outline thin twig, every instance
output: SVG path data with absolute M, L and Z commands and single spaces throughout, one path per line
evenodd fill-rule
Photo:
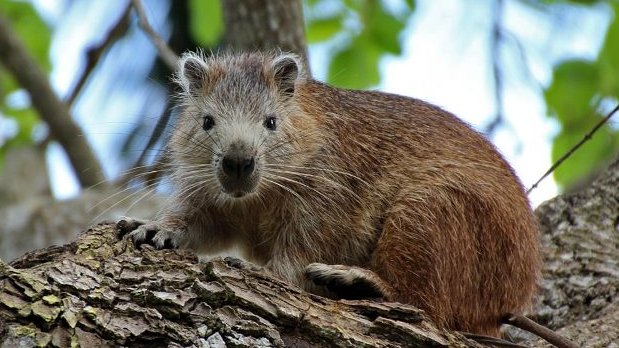
M 542 177 L 538 180 L 527 190 L 527 195 L 533 190 L 538 187 L 539 183 L 552 173 L 568 158 L 579 148 L 586 142 L 591 139 L 593 134 L 613 116 L 619 109 L 619 103 L 610 113 L 596 124 L 580 141 L 556 161 L 546 172 Z
M 534 334 L 540 337 L 550 343 L 559 348 L 576 348 L 579 346 L 566 338 L 547 328 L 539 324 L 528 318 L 521 315 L 510 315 L 505 319 L 505 323 L 516 327 Z
M 98 62 L 103 53 L 108 47 L 125 33 L 129 25 L 129 15 L 131 7 L 128 4 L 123 14 L 119 18 L 117 22 L 110 30 L 107 35 L 101 43 L 88 49 L 86 53 L 87 59 L 86 67 L 83 72 L 68 98 L 66 98 L 67 104 L 72 105 L 74 101 L 79 94 Z
M 158 159 L 152 166 L 145 166 L 145 158 L 149 150 L 151 150 L 159 140 L 163 134 L 170 120 L 172 112 L 172 104 L 168 99 L 163 113 L 159 118 L 153 131 L 148 140 L 147 144 L 131 168 L 127 170 L 125 174 L 119 179 L 117 181 L 121 186 L 125 186 L 132 180 L 138 177 L 142 176 L 146 184 L 150 184 L 159 179 L 165 172 L 163 169 L 168 160 L 169 160 L 165 154 L 159 154 Z M 143 176 L 142 174 L 150 171 L 151 175 Z
M 168 98 L 163 112 L 158 119 L 154 129 L 143 151 L 135 162 L 134 167 L 145 163 L 143 163 L 148 151 L 152 149 L 159 140 L 164 133 L 166 127 L 167 127 L 172 114 L 172 110 L 173 106 L 171 101 Z
M 147 35 L 155 46 L 160 57 L 170 70 L 175 71 L 177 67 L 177 63 L 180 58 L 176 54 L 152 27 L 149 22 L 143 5 L 141 0 L 131 0 L 132 6 L 136 11 L 138 18 L 138 24 Z M 166 105 L 166 110 L 162 116 L 160 117 L 147 145 L 139 159 L 134 166 L 138 165 L 143 159 L 146 153 L 158 140 L 168 122 L 170 115 L 170 104 Z M 129 178 L 130 177 L 126 175 L 120 180 L 126 183 Z M 157 180 L 155 178 L 147 178 L 147 181 Z
M 501 70 L 500 47 L 501 42 L 503 39 L 502 29 L 503 23 L 503 0 L 496 0 L 494 10 L 492 29 L 492 37 L 490 41 L 491 58 L 494 83 L 494 94 L 496 114 L 486 127 L 486 133 L 490 134 L 494 132 L 497 126 L 504 122 L 503 97 L 503 78 Z
M 149 22 L 141 0 L 131 0 L 132 4 L 137 13 L 139 25 L 149 37 L 157 49 L 160 57 L 171 70 L 175 71 L 177 67 L 177 62 L 179 58 L 161 37 L 152 27 Z

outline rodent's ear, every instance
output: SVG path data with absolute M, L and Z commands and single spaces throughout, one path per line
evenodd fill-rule
M 178 78 L 183 89 L 187 92 L 191 93 L 200 89 L 204 86 L 208 66 L 202 56 L 196 53 L 191 52 L 183 54 L 179 62 L 179 67 Z
M 275 81 L 280 92 L 290 96 L 294 95 L 295 82 L 302 74 L 303 67 L 299 57 L 293 54 L 283 54 L 276 56 L 273 60 L 272 65 Z

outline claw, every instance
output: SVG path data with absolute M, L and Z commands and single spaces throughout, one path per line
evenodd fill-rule
M 145 221 L 131 218 L 127 217 L 121 217 L 116 223 L 117 234 L 119 239 L 122 239 L 126 235 L 135 230 L 140 226 L 145 224 L 147 222 Z
M 184 231 L 176 229 L 164 223 L 134 219 L 125 217 L 122 217 L 116 224 L 117 231 L 119 239 L 126 238 L 130 238 L 136 247 L 140 248 L 145 244 L 150 245 L 157 249 L 174 249 L 179 247 L 183 238 Z
M 162 249 L 175 249 L 176 247 L 175 245 L 174 247 L 172 240 L 170 239 L 166 239 L 163 245 Z
M 133 241 L 135 246 L 139 248 L 144 244 L 154 245 L 153 240 L 158 230 L 153 229 L 149 229 L 145 227 L 148 225 L 141 225 L 138 229 L 131 233 L 130 232 L 130 237 Z

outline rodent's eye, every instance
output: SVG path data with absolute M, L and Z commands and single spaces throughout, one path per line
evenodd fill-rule
M 207 131 L 214 127 L 215 123 L 214 118 L 210 115 L 206 115 L 203 120 L 203 124 L 202 126 L 205 131 Z
M 270 130 L 274 130 L 277 128 L 277 124 L 276 119 L 274 116 L 270 116 L 268 117 L 267 117 L 264 123 L 265 128 L 269 129 Z

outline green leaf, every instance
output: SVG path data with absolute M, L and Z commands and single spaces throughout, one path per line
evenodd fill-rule
M 548 4 L 564 3 L 590 6 L 601 2 L 605 2 L 608 0 L 543 0 L 540 2 Z
M 562 63 L 555 67 L 553 74 L 553 79 L 551 84 L 545 92 L 546 103 L 550 110 L 552 115 L 557 117 L 563 128 L 573 128 L 579 125 L 579 120 L 587 117 L 591 117 L 594 98 L 598 92 L 599 82 L 597 67 L 593 63 L 580 60 L 571 60 Z
M 602 96 L 600 86 L 600 68 L 596 63 L 580 60 L 571 60 L 562 63 L 555 67 L 551 84 L 545 92 L 546 103 L 552 117 L 556 117 L 561 126 L 561 130 L 554 140 L 552 147 L 552 161 L 556 161 L 566 153 L 574 146 L 600 121 L 603 116 L 594 111 Z M 616 153 L 618 140 L 617 133 L 611 129 L 608 125 L 604 125 L 580 148 L 569 157 L 553 174 L 560 187 L 567 188 L 577 183 L 581 179 L 596 169 L 599 164 L 610 159 Z
M 313 42 L 324 40 L 334 36 L 339 32 L 344 32 L 350 41 L 338 50 L 332 58 L 328 71 L 328 81 L 335 85 L 348 88 L 366 88 L 378 84 L 380 80 L 378 65 L 380 58 L 386 54 L 393 54 L 398 55 L 402 53 L 402 46 L 400 42 L 400 35 L 404 29 L 408 20 L 414 9 L 415 0 L 407 0 L 399 4 L 398 13 L 390 13 L 387 0 L 344 0 L 340 3 L 347 9 L 334 16 L 316 21 L 316 24 L 308 23 L 308 41 Z
M 348 46 L 334 55 L 328 70 L 328 81 L 333 84 L 341 87 L 358 89 L 370 87 L 379 83 L 380 79 L 378 68 L 378 63 L 381 55 L 381 51 L 367 41 L 359 38 L 357 38 Z
M 0 64 L 0 111 L 4 105 L 5 99 L 11 92 L 16 91 L 19 87 L 19 85 L 12 75 L 5 69 Z
M 613 7 L 615 14 L 615 16 L 608 29 L 598 60 L 598 64 L 600 71 L 601 83 L 601 92 L 607 95 L 618 97 L 619 95 L 619 2 L 615 2 Z
M 361 35 L 372 41 L 378 47 L 389 53 L 398 55 L 401 54 L 400 34 L 405 27 L 407 16 L 400 19 L 388 13 L 379 1 L 368 1 L 365 6 L 364 19 L 364 28 Z
M 201 46 L 212 47 L 218 44 L 221 39 L 223 32 L 223 19 L 220 1 L 210 0 L 190 0 L 189 5 L 189 10 L 190 32 L 192 36 Z
M 50 70 L 50 66 L 48 54 L 51 35 L 49 28 L 42 20 L 29 2 L 17 1 L 5 1 L 0 1 L 0 12 L 9 21 L 13 31 L 15 31 L 19 37 L 24 43 L 29 52 L 35 59 L 38 64 L 46 71 Z
M 591 6 L 589 5 L 594 5 L 598 3 L 602 2 L 602 0 L 570 0 L 568 1 L 576 4 L 585 5 Z
M 23 109 L 11 109 L 5 110 L 5 116 L 14 119 L 18 125 L 18 131 L 16 135 L 5 143 L 2 147 L 8 147 L 12 146 L 32 143 L 32 136 L 34 128 L 39 122 L 38 114 L 31 108 L 27 108 Z
M 49 60 L 49 49 L 51 33 L 47 26 L 42 20 L 29 2 L 0 0 L 0 12 L 7 21 L 12 29 L 24 44 L 29 53 L 43 70 L 49 71 L 51 66 Z M 32 134 L 34 127 L 39 123 L 39 117 L 32 108 L 20 109 L 9 108 L 6 104 L 6 97 L 20 88 L 13 76 L 0 66 L 0 108 L 5 116 L 12 118 L 17 121 L 18 127 L 18 132 L 15 137 L 6 141 L 0 148 L 0 164 L 3 159 L 6 149 L 13 146 L 32 143 Z
M 9 22 L 12 29 L 22 41 L 39 66 L 46 71 L 50 71 L 50 64 L 48 55 L 50 40 L 50 30 L 37 14 L 30 3 L 13 1 L 0 0 L 0 12 Z M 10 74 L 0 66 L 0 107 L 5 101 L 6 96 L 20 87 Z
M 343 24 L 342 26 L 343 19 L 342 14 L 334 17 L 322 19 L 317 19 L 309 21 L 307 27 L 306 35 L 308 42 L 313 43 L 318 42 L 325 41 L 331 38 L 343 29 Z

